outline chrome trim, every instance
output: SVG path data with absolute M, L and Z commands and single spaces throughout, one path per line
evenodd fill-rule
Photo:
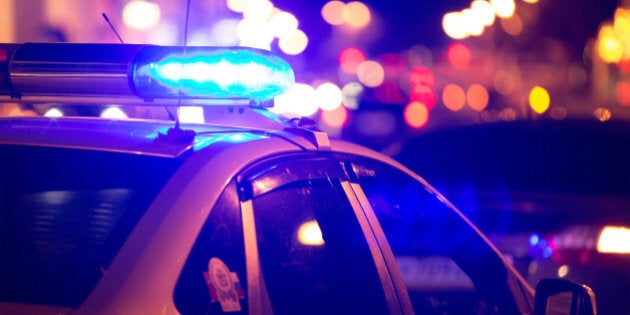
M 362 207 L 360 201 L 357 196 L 351 185 L 348 181 L 341 181 L 341 185 L 345 193 L 347 198 L 350 203 L 362 230 L 374 261 L 382 284 L 390 315 L 391 314 L 402 314 L 404 313 L 397 296 L 397 291 L 395 287 L 377 239 L 365 211 Z

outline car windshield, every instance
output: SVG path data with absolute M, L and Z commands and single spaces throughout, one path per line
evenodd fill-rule
M 65 306 L 78 306 L 93 288 L 136 223 L 164 184 L 182 162 L 178 160 L 108 152 L 26 146 L 1 145 L 0 153 L 0 302 L 32 303 Z

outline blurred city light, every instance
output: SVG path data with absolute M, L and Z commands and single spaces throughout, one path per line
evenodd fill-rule
M 450 44 L 447 49 L 447 57 L 452 66 L 456 68 L 462 70 L 466 70 L 469 66 L 471 62 L 472 56 L 469 48 L 465 45 L 461 43 L 456 42 Z
M 516 80 L 514 76 L 509 72 L 505 70 L 498 70 L 495 74 L 493 78 L 493 85 L 495 90 L 499 93 L 503 95 L 508 95 L 513 92 L 516 86 Z
M 360 99 L 363 93 L 364 89 L 363 85 L 357 82 L 350 82 L 343 86 L 341 90 L 342 94 L 342 102 L 345 107 L 351 110 L 355 110 L 359 108 Z
M 308 38 L 304 32 L 298 29 L 297 29 L 289 36 L 283 37 L 279 39 L 278 43 L 278 47 L 285 53 L 289 55 L 297 55 L 301 53 L 305 50 L 308 45 Z
M 333 128 L 340 128 L 344 126 L 347 122 L 349 113 L 345 107 L 341 106 L 331 110 L 323 110 L 321 113 L 321 119 L 324 124 L 328 127 Z
M 370 23 L 371 19 L 371 15 L 370 10 L 364 3 L 357 1 L 353 1 L 348 3 L 343 7 L 342 14 L 345 22 L 349 25 L 353 27 L 359 28 L 364 27 Z
M 322 8 L 321 11 L 322 18 L 328 23 L 332 25 L 341 25 L 345 23 L 345 20 L 343 14 L 345 3 L 338 1 L 335 0 L 327 2 Z
M 357 76 L 359 81 L 364 85 L 368 87 L 376 87 L 382 84 L 384 80 L 384 69 L 377 61 L 368 60 L 359 64 L 357 68 Z
M 489 94 L 486 88 L 479 84 L 472 84 L 468 89 L 466 94 L 466 98 L 469 106 L 474 110 L 480 112 L 484 110 L 487 106 L 489 102 Z
M 227 4 L 228 8 L 235 12 L 239 13 L 243 13 L 247 5 L 250 0 L 227 0 Z
M 315 89 L 311 85 L 300 83 L 296 83 L 289 91 L 276 97 L 274 101 L 274 107 L 270 109 L 270 110 L 279 114 L 282 114 L 288 117 L 293 117 L 312 116 L 318 111 L 319 107 L 317 103 L 317 98 Z
M 466 100 L 466 94 L 464 90 L 459 85 L 453 84 L 449 84 L 444 87 L 442 94 L 442 101 L 446 107 L 450 110 L 455 112 L 460 110 L 464 107 Z
M 545 88 L 539 86 L 535 86 L 529 93 L 529 103 L 532 110 L 537 113 L 540 114 L 544 113 L 549 108 L 550 104 L 550 98 L 549 94 Z
M 517 36 L 521 34 L 523 30 L 523 23 L 521 19 L 517 14 L 513 14 L 512 16 L 508 18 L 504 18 L 500 20 L 500 24 L 503 30 L 510 35 L 515 36 Z
M 123 21 L 128 27 L 139 30 L 148 30 L 156 26 L 160 20 L 160 7 L 155 3 L 139 0 L 134 0 L 126 4 L 123 9 Z
M 340 67 L 345 73 L 355 75 L 357 72 L 358 67 L 362 62 L 366 61 L 366 57 L 364 53 L 359 49 L 355 47 L 349 47 L 344 49 L 339 53 L 338 60 Z
M 497 17 L 504 18 L 508 18 L 512 16 L 514 14 L 515 10 L 515 4 L 514 0 L 490 0 L 490 4 L 491 4 Z
M 599 236 L 597 247 L 598 252 L 603 253 L 607 253 L 630 254 L 630 228 L 621 226 L 607 226 L 603 228 Z
M 298 29 L 298 25 L 299 23 L 297 19 L 293 14 L 284 11 L 280 11 L 273 14 L 269 22 L 273 31 L 275 37 L 281 39 L 292 36 Z
M 411 102 L 405 107 L 404 112 L 404 119 L 408 126 L 415 128 L 420 128 L 424 127 L 427 123 L 429 119 L 429 111 L 426 105 L 420 102 Z
M 331 111 L 341 107 L 343 98 L 341 90 L 338 86 L 329 82 L 321 84 L 315 89 L 316 93 L 317 101 L 320 109 L 328 111 Z

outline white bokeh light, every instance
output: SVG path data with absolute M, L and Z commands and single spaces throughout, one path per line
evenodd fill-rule
M 274 101 L 274 107 L 270 110 L 288 117 L 298 117 L 315 115 L 319 108 L 317 103 L 315 90 L 311 85 L 300 83 L 296 83 L 290 90 L 283 94 L 276 97 Z
M 123 9 L 123 20 L 125 25 L 131 28 L 139 30 L 148 30 L 156 26 L 160 20 L 160 8 L 158 4 L 146 1 L 138 0 L 134 0 L 126 4 Z

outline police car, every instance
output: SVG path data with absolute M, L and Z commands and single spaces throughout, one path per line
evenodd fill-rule
M 194 124 L 144 119 L 108 119 L 92 117 L 0 117 L 0 314 L 15 314 L 413 314 L 594 314 L 594 296 L 588 287 L 560 280 L 543 280 L 535 292 L 477 228 L 461 212 L 418 175 L 388 157 L 355 144 L 333 139 L 312 127 L 308 119 L 290 120 L 271 114 L 266 108 L 295 81 L 292 68 L 283 60 L 270 52 L 248 48 L 183 47 L 119 44 L 71 44 L 31 43 L 0 45 L 0 101 L 31 106 L 103 104 L 121 104 L 159 109 L 193 105 L 204 106 L 205 124 Z

